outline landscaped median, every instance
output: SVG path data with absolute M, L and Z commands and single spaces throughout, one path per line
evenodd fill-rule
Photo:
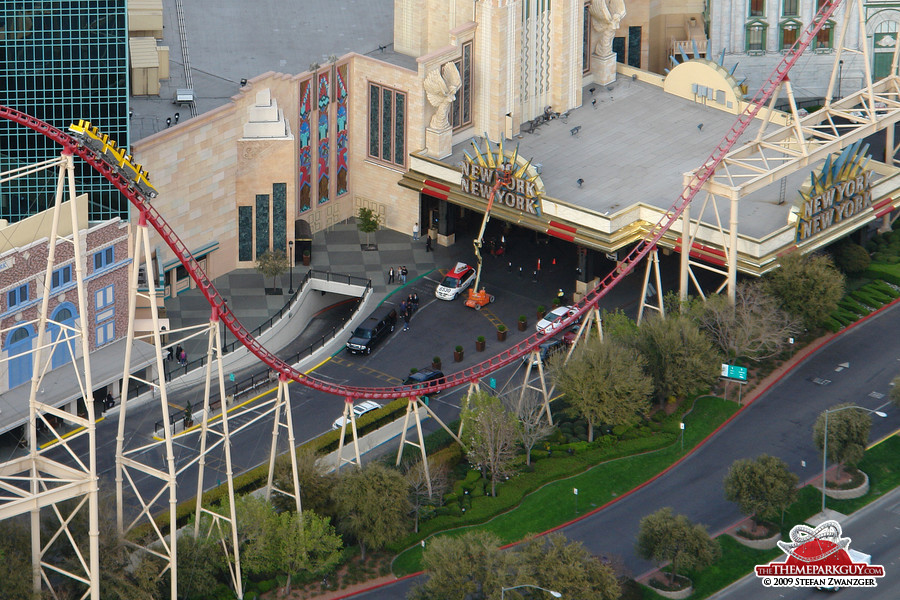
M 722 550 L 721 558 L 714 564 L 699 572 L 687 571 L 683 573 L 693 580 L 694 593 L 690 596 L 691 600 L 702 600 L 752 572 L 756 565 L 767 563 L 784 553 L 780 550 L 755 550 L 742 545 L 728 534 L 723 534 L 717 538 Z M 900 485 L 900 435 L 892 435 L 871 446 L 858 466 L 860 470 L 868 474 L 870 481 L 870 491 L 864 496 L 850 500 L 829 500 L 829 508 L 845 515 L 852 513 Z M 799 490 L 797 499 L 786 512 L 781 527 L 783 539 L 787 540 L 790 529 L 795 525 L 803 523 L 821 510 L 821 492 L 819 488 L 809 485 Z M 662 600 L 663 597 L 646 587 L 642 587 L 642 599 L 647 600 Z
M 660 432 L 665 434 L 620 441 L 617 445 L 596 447 L 579 454 L 536 461 L 533 472 L 522 473 L 498 488 L 498 497 L 482 496 L 467 498 L 465 514 L 461 517 L 437 517 L 424 523 L 418 534 L 407 536 L 399 546 L 408 548 L 395 559 L 392 569 L 398 577 L 421 570 L 422 547 L 420 541 L 438 535 L 456 535 L 473 526 L 495 533 L 505 543 L 517 542 L 531 534 L 548 530 L 594 511 L 659 474 L 691 450 L 738 410 L 736 403 L 711 396 L 703 396 L 696 400 L 692 410 L 682 417 L 677 413 L 669 416 L 666 424 L 661 424 Z M 685 423 L 683 452 L 678 430 L 681 418 Z

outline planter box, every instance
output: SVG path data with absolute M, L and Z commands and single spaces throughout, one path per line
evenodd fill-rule
M 501 342 L 506 340 L 508 332 L 507 330 L 499 331 L 498 329 L 497 334 L 497 340 Z
M 456 352 L 458 351 L 454 351 L 453 355 L 454 357 L 454 361 L 456 362 L 460 362 L 462 361 L 464 356 L 464 352 L 462 351 Z
M 747 547 L 762 550 L 767 550 L 777 547 L 777 543 L 781 538 L 780 530 L 768 538 L 756 539 L 751 539 L 743 537 L 736 530 L 732 535 L 733 538 L 741 544 Z
M 480 352 L 485 350 L 486 345 L 486 341 L 481 341 L 483 342 L 476 341 L 475 344 L 476 351 Z
M 527 321 L 520 321 L 522 320 L 518 321 L 518 330 L 521 331 L 525 331 L 527 327 Z
M 869 490 L 869 479 L 867 474 L 861 471 L 863 473 L 864 479 L 863 483 L 856 488 L 848 489 L 837 489 L 825 487 L 825 493 L 829 498 L 838 499 L 851 499 L 858 498 L 865 495 Z

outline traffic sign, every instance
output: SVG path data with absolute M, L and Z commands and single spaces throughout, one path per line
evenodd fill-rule
M 721 366 L 721 376 L 742 381 L 747 381 L 748 375 L 748 368 L 723 363 Z

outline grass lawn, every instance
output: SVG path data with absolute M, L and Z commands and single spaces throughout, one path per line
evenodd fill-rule
M 639 485 L 663 470 L 683 455 L 680 440 L 665 449 L 640 455 L 622 458 L 597 465 L 577 475 L 547 484 L 524 498 L 519 506 L 476 527 L 495 534 L 505 543 L 516 542 L 533 533 L 538 533 L 567 522 L 576 516 L 574 488 L 578 489 L 578 515 L 588 512 Z M 685 416 L 684 448 L 686 453 L 739 408 L 735 403 L 715 397 L 708 396 L 697 399 L 694 410 Z M 399 576 L 421 570 L 421 547 L 417 545 L 400 554 L 394 561 L 393 572 Z M 460 534 L 467 528 L 457 528 L 453 533 Z M 501 485 L 499 493 L 504 493 Z

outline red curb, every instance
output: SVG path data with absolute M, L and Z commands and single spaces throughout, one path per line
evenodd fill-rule
M 312 597 L 314 598 L 332 600 L 341 600 L 374 590 L 423 574 L 424 570 L 416 573 L 410 574 L 397 578 L 379 583 L 368 587 L 346 592 L 341 595 L 333 596 L 326 594 Z

